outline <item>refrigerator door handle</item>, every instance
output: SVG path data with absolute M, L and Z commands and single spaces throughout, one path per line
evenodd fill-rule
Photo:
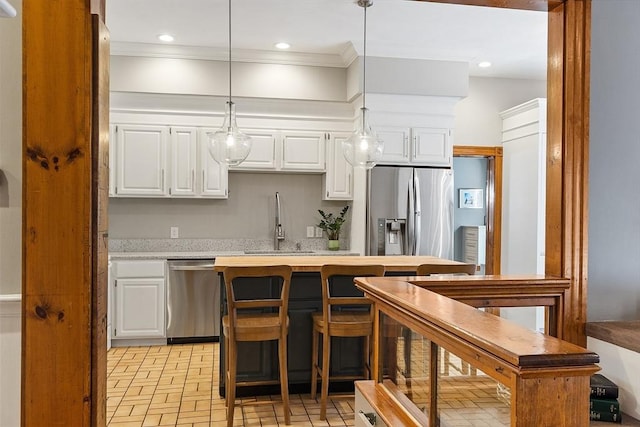
M 414 173 L 413 181 L 414 189 L 414 243 L 414 251 L 413 255 L 417 255 L 420 253 L 421 231 L 421 202 L 420 181 L 418 176 Z
M 415 199 L 413 179 L 413 171 L 412 176 L 408 183 L 408 191 L 407 210 L 406 214 L 407 226 L 407 237 L 405 245 L 405 255 L 415 255 L 414 248 L 415 243 L 414 226 L 415 226 L 414 215 L 415 208 L 414 205 Z

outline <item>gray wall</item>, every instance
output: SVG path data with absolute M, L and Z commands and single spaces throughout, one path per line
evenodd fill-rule
M 591 100 L 590 125 L 589 210 L 588 321 L 640 319 L 640 201 L 638 190 L 640 179 L 640 47 L 640 2 L 635 0 L 594 0 L 592 5 Z
M 179 227 L 180 238 L 232 238 L 269 239 L 273 237 L 275 213 L 275 191 L 279 192 L 281 197 L 282 223 L 284 227 L 287 241 L 306 238 L 306 227 L 317 224 L 321 220 L 317 210 L 322 209 L 337 213 L 347 203 L 343 201 L 322 201 L 322 175 L 314 174 L 296 174 L 231 172 L 229 176 L 229 198 L 225 200 L 207 199 L 202 200 L 184 199 L 133 199 L 111 198 L 109 205 L 110 238 L 170 238 L 170 227 L 175 226 Z M 341 234 L 348 237 L 349 221 Z
M 22 162 L 21 158 L 22 148 L 22 73 L 21 1 L 11 1 L 11 4 L 18 10 L 17 18 L 0 20 L 0 294 L 19 294 L 21 290 L 21 208 Z
M 483 158 L 459 157 L 455 157 L 453 162 L 454 178 L 454 259 L 462 262 L 462 230 L 460 227 L 464 225 L 485 225 L 486 204 L 483 204 L 483 209 L 470 209 L 460 208 L 459 203 L 459 189 L 464 188 L 479 188 L 483 189 L 483 194 L 486 198 L 487 159 Z

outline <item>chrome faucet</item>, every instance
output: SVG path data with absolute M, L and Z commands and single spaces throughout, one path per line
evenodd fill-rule
M 284 241 L 285 235 L 281 222 L 281 212 L 280 197 L 278 192 L 275 193 L 276 205 L 275 219 L 274 242 L 274 249 L 279 251 L 280 241 Z

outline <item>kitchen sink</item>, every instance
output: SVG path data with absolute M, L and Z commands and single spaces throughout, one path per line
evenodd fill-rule
M 244 253 L 250 255 L 248 254 L 257 255 L 295 255 L 312 254 L 316 251 L 310 251 L 298 250 L 294 251 L 276 250 L 245 250 Z

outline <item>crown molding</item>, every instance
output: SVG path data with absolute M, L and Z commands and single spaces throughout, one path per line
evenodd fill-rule
M 299 52 L 284 52 L 243 49 L 233 49 L 232 54 L 232 61 L 237 62 L 245 62 L 313 66 L 345 68 L 358 56 L 350 43 L 340 55 L 332 54 L 315 54 Z M 228 50 L 220 48 L 144 43 L 111 42 L 111 55 L 122 56 L 155 57 L 183 59 L 228 61 Z

